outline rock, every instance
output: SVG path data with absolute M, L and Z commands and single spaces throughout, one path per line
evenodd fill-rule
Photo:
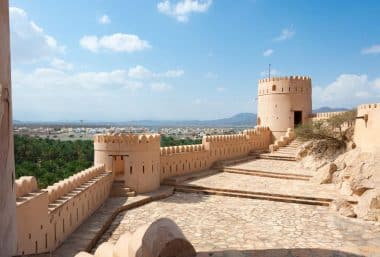
M 358 175 L 358 176 L 352 178 L 350 185 L 352 192 L 357 195 L 361 196 L 366 190 L 373 189 L 375 186 L 372 180 L 369 178 L 362 175 Z
M 334 201 L 333 202 L 331 206 L 331 207 L 341 215 L 347 217 L 355 218 L 357 216 L 352 205 L 346 200 L 342 199 L 338 199 Z
M 351 196 L 353 193 L 351 189 L 350 182 L 348 181 L 343 181 L 340 186 L 340 192 L 342 195 Z
M 329 163 L 324 166 L 317 171 L 318 173 L 314 176 L 312 180 L 317 183 L 320 184 L 324 184 L 331 183 L 332 181 L 332 175 L 336 170 L 337 172 L 337 167 L 335 163 Z
M 362 196 L 360 197 L 357 205 L 354 210 L 358 217 L 363 219 L 366 220 L 376 221 L 380 221 L 380 189 L 372 189 L 364 192 Z

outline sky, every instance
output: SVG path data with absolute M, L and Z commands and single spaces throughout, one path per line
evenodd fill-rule
M 167 119 L 176 120 L 225 118 L 241 112 L 257 112 L 257 84 L 259 79 L 267 76 L 268 64 L 272 66 L 272 74 L 277 76 L 306 75 L 313 79 L 313 108 L 325 106 L 351 108 L 361 103 L 380 102 L 380 1 L 302 0 L 143 0 L 68 0 L 62 1 L 32 0 L 10 0 L 12 75 L 14 119 L 28 121 L 120 121 L 150 119 Z

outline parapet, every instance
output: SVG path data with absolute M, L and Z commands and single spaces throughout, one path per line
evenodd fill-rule
M 219 135 L 205 136 L 205 142 L 222 142 L 226 143 L 234 141 L 241 141 L 246 140 L 246 136 L 243 134 L 233 134 L 231 135 Z
M 101 134 L 95 135 L 94 139 L 94 143 L 105 143 L 110 144 L 114 143 L 123 144 L 140 144 L 158 142 L 160 141 L 160 135 L 158 134 L 124 134 L 120 133 L 118 134 Z
M 286 76 L 284 77 L 274 77 L 262 79 L 259 80 L 259 84 L 261 83 L 274 82 L 284 80 L 298 80 L 307 81 L 311 81 L 311 78 L 308 76 Z
M 358 106 L 357 108 L 358 110 L 367 109 L 375 109 L 379 108 L 380 110 L 380 103 L 376 103 L 372 104 L 363 104 Z
M 99 175 L 105 171 L 105 166 L 103 163 L 102 165 L 98 165 L 87 169 L 69 177 L 56 183 L 51 186 L 47 187 L 47 190 L 49 199 L 49 203 L 52 203 L 64 195 L 68 193 L 86 182 L 95 177 Z
M 24 176 L 22 177 L 21 177 L 15 181 L 16 194 L 16 198 L 25 196 L 25 195 L 39 191 L 39 190 L 36 178 L 33 176 Z
M 186 145 L 176 146 L 162 147 L 160 148 L 160 152 L 161 156 L 164 156 L 179 153 L 197 152 L 206 150 L 203 144 L 196 144 L 194 145 Z

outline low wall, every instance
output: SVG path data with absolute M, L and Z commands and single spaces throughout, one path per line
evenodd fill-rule
M 354 141 L 363 151 L 372 152 L 376 151 L 380 153 L 380 139 L 379 135 L 380 131 L 380 103 L 375 104 L 367 104 L 359 105 L 357 109 L 357 118 L 355 124 Z
M 310 119 L 313 121 L 316 121 L 328 119 L 334 116 L 339 115 L 345 113 L 345 111 L 341 111 L 337 112 L 326 112 L 314 113 L 310 115 Z
M 222 135 L 204 136 L 201 144 L 193 145 L 166 147 L 161 147 L 160 152 L 160 177 L 161 181 L 167 177 L 185 174 L 208 169 L 217 161 L 226 160 L 247 156 L 251 152 L 257 150 L 268 150 L 271 139 L 271 133 L 268 127 L 257 127 L 254 129 L 246 130 L 239 134 L 227 135 Z
M 59 246 L 68 235 L 72 232 L 89 216 L 106 200 L 109 194 L 112 183 L 112 174 L 105 171 L 105 165 L 99 165 L 85 170 L 74 175 L 51 186 L 44 190 L 39 190 L 34 177 L 23 177 L 15 181 L 17 201 L 16 204 L 18 238 L 17 243 L 17 255 L 41 253 L 45 253 L 53 250 Z

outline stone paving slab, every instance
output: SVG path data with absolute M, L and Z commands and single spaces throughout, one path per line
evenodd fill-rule
M 295 162 L 284 161 L 274 160 L 261 159 L 257 159 L 248 162 L 227 166 L 230 168 L 234 168 L 250 170 L 255 171 L 260 171 L 284 173 L 303 175 L 314 175 L 315 173 L 314 171 L 306 169 L 300 167 L 299 163 Z
M 333 184 L 317 185 L 309 181 L 295 180 L 290 180 L 255 176 L 222 172 L 223 173 L 218 173 L 211 176 L 205 177 L 190 181 L 186 181 L 180 184 L 183 185 L 190 185 L 229 190 L 229 189 L 236 190 L 240 190 L 254 192 L 260 192 L 272 194 L 279 194 L 295 196 L 317 197 L 334 199 L 338 193 Z
M 72 257 L 79 252 L 88 250 L 94 246 L 103 233 L 112 223 L 113 219 L 120 211 L 144 204 L 152 201 L 170 196 L 173 192 L 173 187 L 163 186 L 160 189 L 150 193 L 139 195 L 135 197 L 120 197 L 108 198 L 104 204 L 87 219 L 65 240 L 61 246 L 60 246 L 53 252 L 52 257 Z
M 211 195 L 180 193 L 175 193 L 174 195 L 165 199 L 153 202 L 126 212 L 120 213 L 100 240 L 115 243 L 120 236 L 126 231 L 133 232 L 140 226 L 152 222 L 158 218 L 165 217 L 172 219 L 183 231 L 185 235 L 192 243 L 196 249 L 199 257 L 210 256 L 269 256 L 273 257 L 330 256 L 338 257 L 349 256 L 380 256 L 380 224 L 342 217 L 325 207 L 265 201 Z

